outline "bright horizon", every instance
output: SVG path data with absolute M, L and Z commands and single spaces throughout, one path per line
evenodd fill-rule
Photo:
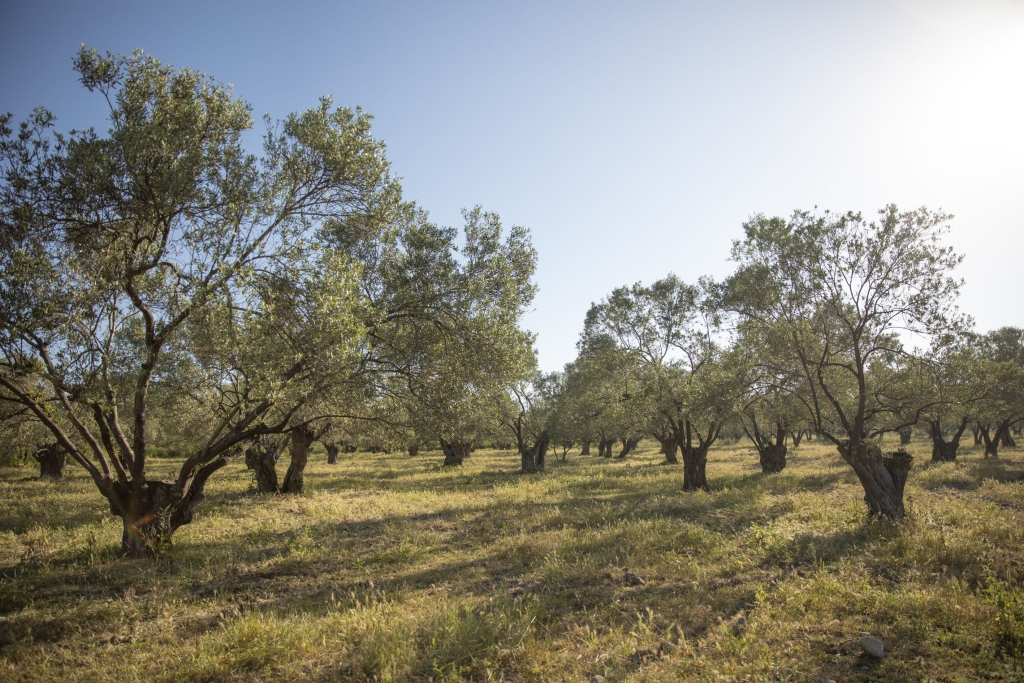
M 139 47 L 166 63 L 200 70 L 234 86 L 258 117 L 267 112 L 274 118 L 315 106 L 320 96 L 374 113 L 374 135 L 388 143 L 388 157 L 406 192 L 440 224 L 461 226 L 460 209 L 478 204 L 501 215 L 504 223 L 530 226 L 539 256 L 538 295 L 523 324 L 536 333 L 541 367 L 549 372 L 572 360 L 586 309 L 619 285 L 654 281 L 673 271 L 691 283 L 704 274 L 720 278 L 730 272 L 729 249 L 744 220 L 756 213 L 787 216 L 795 209 L 860 210 L 868 217 L 889 202 L 906 209 L 923 206 L 956 214 L 948 241 L 966 258 L 958 274 L 967 280 L 959 303 L 983 331 L 1006 325 L 1024 326 L 1021 278 L 1024 223 L 1024 3 L 865 2 L 850 6 L 809 2 L 763 3 L 517 4 L 513 7 L 450 2 L 439 8 L 416 3 L 305 3 L 284 14 L 277 3 L 175 3 L 173 16 L 162 6 L 110 2 L 98 8 L 40 2 L 5 7 L 0 15 L 0 111 L 13 111 L 16 123 L 41 104 L 57 115 L 59 128 L 105 127 L 103 101 L 77 84 L 70 60 L 81 44 L 121 54 Z

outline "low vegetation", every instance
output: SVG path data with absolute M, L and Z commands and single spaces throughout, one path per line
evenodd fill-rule
M 857 477 L 829 445 L 807 440 L 790 452 L 786 470 L 765 476 L 750 441 L 717 443 L 709 456 L 710 490 L 682 494 L 684 468 L 668 466 L 650 440 L 622 460 L 571 455 L 548 464 L 545 475 L 520 475 L 518 453 L 478 450 L 459 468 L 443 468 L 441 454 L 341 454 L 334 466 L 314 452 L 301 496 L 258 495 L 242 463 L 229 464 L 196 514 L 203 522 L 181 528 L 166 558 L 124 559 L 120 545 L 122 524 L 94 494 L 88 473 L 73 467 L 62 480 L 41 479 L 27 467 L 0 468 L 0 679 L 8 681 L 457 680 L 608 680 L 951 681 L 1024 679 L 1024 454 L 1014 448 L 986 460 L 982 446 L 963 446 L 956 462 L 930 463 L 931 441 L 919 435 L 908 447 L 916 458 L 907 486 L 907 517 L 900 523 L 869 521 Z M 869 633 L 882 639 L 887 653 L 880 662 L 862 653 L 859 641 Z M 151 459 L 151 476 L 171 475 L 182 462 Z

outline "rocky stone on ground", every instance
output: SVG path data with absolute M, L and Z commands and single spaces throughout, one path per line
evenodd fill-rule
M 860 640 L 860 645 L 864 652 L 875 659 L 882 659 L 884 655 L 884 646 L 881 640 L 873 636 L 866 636 Z

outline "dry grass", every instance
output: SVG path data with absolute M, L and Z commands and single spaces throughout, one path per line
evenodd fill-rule
M 746 444 L 718 448 L 710 457 L 711 493 L 682 494 L 682 469 L 663 465 L 650 444 L 623 462 L 571 456 L 539 476 L 520 476 L 510 453 L 478 452 L 460 470 L 442 470 L 438 455 L 347 455 L 334 467 L 314 457 L 303 496 L 254 496 L 241 464 L 215 479 L 194 524 L 179 531 L 172 554 L 154 562 L 118 558 L 120 527 L 82 473 L 60 482 L 39 481 L 28 468 L 0 468 L 0 681 L 465 680 L 627 680 L 937 681 L 1024 680 L 1024 525 L 1024 452 L 1011 450 L 995 462 L 965 448 L 958 463 L 930 466 L 923 442 L 908 486 L 910 518 L 902 525 L 868 523 L 858 483 L 832 450 L 811 443 L 791 452 L 790 467 L 780 475 L 763 476 Z M 858 641 L 869 632 L 883 639 L 888 655 L 878 663 L 861 655 Z M 633 587 L 623 580 L 627 569 L 646 582 Z M 155 461 L 153 468 L 172 470 L 176 461 Z

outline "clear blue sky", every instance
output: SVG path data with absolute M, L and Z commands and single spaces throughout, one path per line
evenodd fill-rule
M 720 277 L 729 272 L 728 249 L 747 217 L 758 212 L 787 215 L 795 208 L 874 211 L 890 201 L 907 208 L 924 205 L 956 214 L 951 242 L 967 258 L 960 274 L 968 280 L 960 304 L 984 329 L 1024 322 L 1024 2 L 573 2 L 65 2 L 3 0 L 0 16 L 0 107 L 21 119 L 36 105 L 48 106 L 66 127 L 103 126 L 103 104 L 77 85 L 70 60 L 82 42 L 105 52 L 142 48 L 167 63 L 199 69 L 233 85 L 257 113 L 276 117 L 315 105 L 321 94 L 370 111 L 406 192 L 442 224 L 460 225 L 459 208 L 478 204 L 500 213 L 506 223 L 529 226 L 540 254 L 538 296 L 525 324 L 538 334 L 541 366 L 550 371 L 573 359 L 585 310 L 617 285 L 657 279 L 672 270 L 691 281 L 704 274 Z

